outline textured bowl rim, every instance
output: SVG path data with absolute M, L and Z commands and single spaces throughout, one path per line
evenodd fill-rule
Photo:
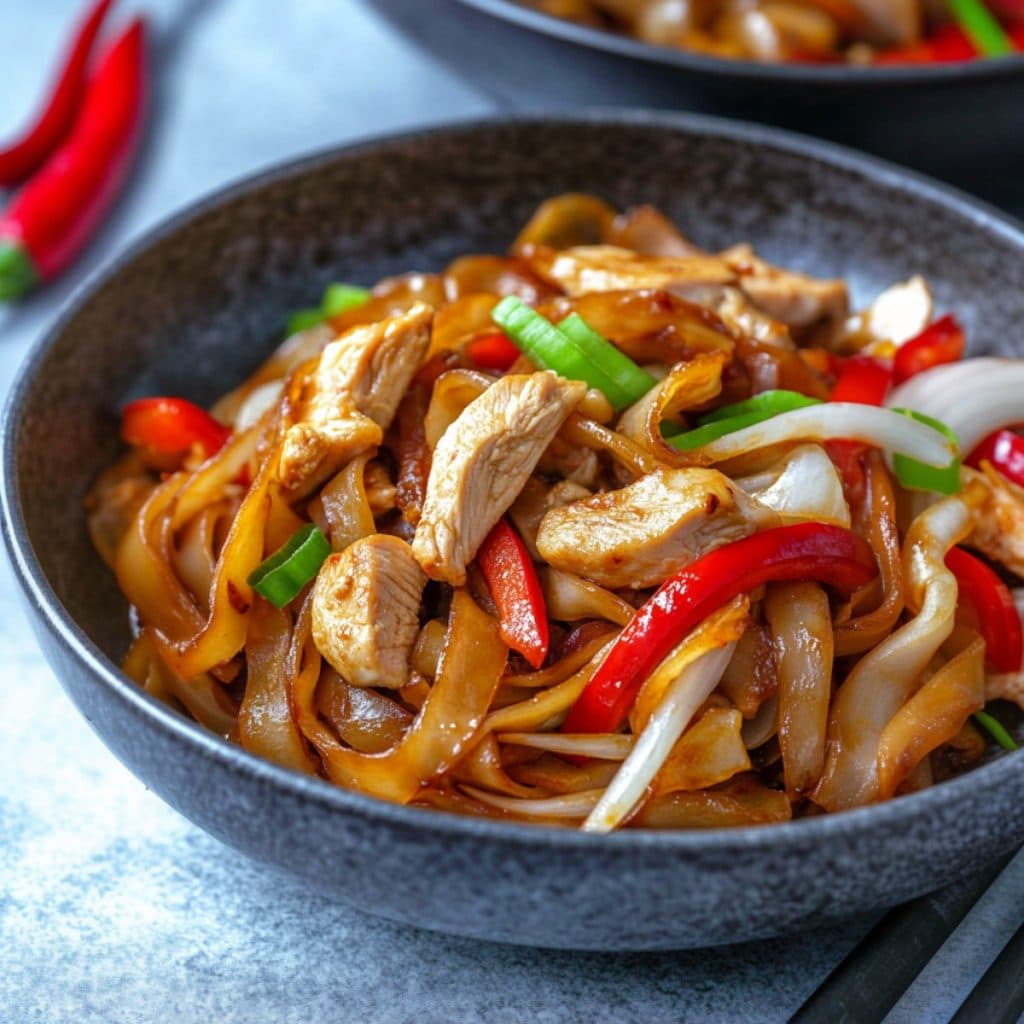
M 841 87 L 882 86 L 906 87 L 983 80 L 1024 73 L 1024 55 L 1016 54 L 964 61 L 919 65 L 889 66 L 818 65 L 806 63 L 788 63 L 772 64 L 713 57 L 673 47 L 652 44 L 609 31 L 572 22 L 526 7 L 517 0 L 458 0 L 463 4 L 516 26 L 583 47 L 602 51 L 646 63 L 706 74 L 719 79 L 735 79 L 753 84 L 768 82 L 805 85 L 824 85 Z
M 442 136 L 471 138 L 475 132 L 509 126 L 647 126 L 772 149 L 860 175 L 885 189 L 907 192 L 950 210 L 984 230 L 1002 236 L 1024 254 L 1024 225 L 981 201 L 924 176 L 838 146 L 777 129 L 705 116 L 620 109 L 565 113 L 462 119 L 410 131 L 377 135 L 282 162 L 236 180 L 181 208 L 134 241 L 123 253 L 90 277 L 23 361 L 3 411 L 0 508 L 4 538 L 17 579 L 28 602 L 52 637 L 135 717 L 237 776 L 248 776 L 329 812 L 336 811 L 392 825 L 448 836 L 507 842 L 525 846 L 660 852 L 677 855 L 785 849 L 857 835 L 880 824 L 893 824 L 925 816 L 943 801 L 968 794 L 982 780 L 998 786 L 1019 777 L 1020 754 L 1008 754 L 942 784 L 880 804 L 777 824 L 687 831 L 625 830 L 608 834 L 593 834 L 547 825 L 499 821 L 394 804 L 338 787 L 324 780 L 294 772 L 249 753 L 199 725 L 149 695 L 110 661 L 61 604 L 35 556 L 23 516 L 16 467 L 18 428 L 23 407 L 41 365 L 83 307 L 139 255 L 208 212 L 269 183 L 300 177 L 337 159 L 352 159 L 377 149 Z

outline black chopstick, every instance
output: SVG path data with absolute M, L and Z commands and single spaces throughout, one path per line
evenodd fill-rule
M 1024 924 L 1022 924 L 952 1018 L 951 1024 L 969 1024 L 973 1022 L 984 1022 L 988 1024 L 1017 1024 L 1024 1010 Z
M 896 908 L 888 913 L 832 972 L 791 1019 L 791 1024 L 875 1024 L 881 1022 L 926 965 L 988 888 L 1014 857 L 1016 852 L 1001 858 L 976 876 Z

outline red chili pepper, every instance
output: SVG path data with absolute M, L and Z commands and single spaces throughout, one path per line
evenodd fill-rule
M 113 0 L 97 0 L 78 26 L 64 60 L 62 69 L 45 106 L 19 139 L 0 151 L 0 186 L 12 186 L 22 181 L 38 169 L 70 132 L 82 101 L 89 63 L 95 41 Z
M 830 585 L 846 596 L 869 581 L 878 573 L 875 559 L 868 542 L 847 529 L 818 523 L 801 523 L 763 531 L 710 552 L 671 576 L 631 619 L 569 713 L 562 730 L 569 732 L 611 732 L 620 728 L 643 682 L 672 650 L 700 621 L 735 597 L 772 580 L 815 580 Z
M 1006 478 L 1019 486 L 1024 487 L 1024 439 L 1010 430 L 1004 429 L 993 432 L 982 440 L 966 459 L 966 464 L 980 470 L 982 461 L 988 461 Z
M 524 543 L 511 526 L 503 518 L 491 531 L 478 551 L 477 560 L 499 613 L 501 635 L 507 644 L 522 655 L 534 669 L 542 666 L 549 650 L 549 636 L 546 606 L 534 564 Z
M 893 374 L 895 384 L 899 385 L 919 373 L 936 366 L 957 361 L 962 358 L 965 345 L 964 330 L 954 316 L 947 314 L 927 327 L 918 335 L 901 346 L 894 357 Z
M 143 121 L 146 72 L 144 22 L 137 18 L 107 51 L 89 85 L 73 131 L 0 216 L 0 299 L 14 298 L 26 292 L 38 279 L 50 279 L 67 266 L 84 246 L 115 199 L 127 175 Z
M 957 579 L 960 598 L 973 605 L 986 647 L 986 656 L 991 666 L 999 672 L 1008 673 L 1020 671 L 1024 657 L 1024 638 L 1020 617 L 1009 589 L 992 569 L 963 549 L 955 546 L 948 553 L 944 562 Z
M 482 368 L 505 372 L 512 366 L 522 353 L 504 332 L 494 332 L 477 338 L 466 345 L 466 352 L 476 365 Z
M 184 399 L 173 397 L 150 397 L 131 402 L 124 409 L 122 415 L 121 438 L 129 444 L 148 447 L 166 454 L 185 452 L 196 446 L 200 446 L 208 457 L 219 450 L 231 435 L 231 430 L 216 420 L 203 409 Z
M 853 356 L 843 362 L 830 400 L 877 406 L 882 405 L 892 382 L 892 370 L 868 356 Z M 869 449 L 868 445 L 858 441 L 835 440 L 826 443 L 826 450 L 837 468 L 843 481 L 844 491 L 849 501 L 858 502 L 864 498 L 866 479 L 862 458 Z

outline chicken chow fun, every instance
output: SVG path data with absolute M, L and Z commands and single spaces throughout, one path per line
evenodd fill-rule
M 711 57 L 768 63 L 845 64 L 852 66 L 903 66 L 948 64 L 1024 51 L 1024 7 L 1019 0 L 524 0 L 526 5 L 547 14 L 576 23 L 633 36 L 643 42 L 695 52 Z
M 718 253 L 698 248 L 651 206 L 617 212 L 597 198 L 572 193 L 544 202 L 504 255 L 462 255 L 439 273 L 411 273 L 365 288 L 332 284 L 318 307 L 293 315 L 284 341 L 252 376 L 206 410 L 176 396 L 139 397 L 120 412 L 127 454 L 99 477 L 86 501 L 90 535 L 130 604 L 133 638 L 122 668 L 148 692 L 249 752 L 364 795 L 461 814 L 606 831 L 622 827 L 677 829 L 764 824 L 859 807 L 924 789 L 1016 745 L 1010 731 L 1023 704 L 1024 526 L 1024 360 L 964 357 L 965 333 L 953 312 L 938 310 L 922 276 L 894 283 L 861 309 L 852 309 L 847 283 L 773 266 L 744 241 Z

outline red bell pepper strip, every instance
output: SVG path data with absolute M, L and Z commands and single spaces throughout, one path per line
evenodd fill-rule
M 477 560 L 498 611 L 501 636 L 508 646 L 522 654 L 532 667 L 539 669 L 544 663 L 549 648 L 549 634 L 546 607 L 536 570 L 526 546 L 512 527 L 502 518 L 491 531 L 478 551 Z
M 869 356 L 859 355 L 844 360 L 834 389 L 831 395 L 831 401 L 881 406 L 892 383 L 892 370 Z
M 836 384 L 831 396 L 832 401 L 850 402 L 881 407 L 892 382 L 892 371 L 885 365 L 867 356 L 853 356 L 843 362 Z M 826 443 L 826 450 L 840 474 L 848 501 L 857 502 L 863 499 L 866 483 L 862 457 L 869 449 L 868 445 L 857 441 L 835 440 Z
M 45 106 L 21 137 L 0 151 L 0 186 L 12 186 L 26 179 L 38 169 L 70 132 L 83 99 L 89 63 L 96 39 L 113 0 L 96 0 L 77 28 L 59 75 Z
M 919 373 L 939 365 L 957 361 L 962 358 L 965 344 L 964 330 L 954 316 L 947 314 L 924 329 L 919 335 L 903 344 L 896 352 L 893 363 L 894 382 L 899 385 Z
M 17 298 L 39 280 L 50 279 L 66 267 L 85 245 L 115 199 L 127 175 L 143 122 L 146 69 L 144 22 L 137 18 L 107 51 L 89 85 L 73 131 L 0 216 L 0 299 Z
M 802 523 L 766 530 L 710 552 L 672 575 L 629 621 L 570 712 L 562 728 L 567 732 L 614 732 L 623 723 L 643 682 L 673 649 L 700 621 L 735 597 L 772 580 L 815 580 L 830 585 L 846 596 L 872 579 L 879 571 L 869 543 L 851 531 L 836 526 L 814 523 Z
M 503 372 L 507 371 L 522 354 L 516 345 L 502 332 L 494 332 L 474 339 L 466 345 L 466 353 L 478 367 Z
M 967 465 L 980 470 L 983 461 L 987 461 L 1008 480 L 1019 486 L 1024 487 L 1024 439 L 1007 428 L 996 431 L 984 438 L 965 460 Z
M 206 456 L 216 453 L 230 437 L 231 429 L 216 420 L 203 409 L 184 399 L 172 397 L 151 397 L 137 400 L 126 405 L 122 413 L 121 438 L 129 444 L 148 447 L 165 454 L 187 452 L 195 446 L 202 448 Z
M 973 606 L 986 647 L 987 660 L 996 671 L 1006 673 L 1019 672 L 1024 658 L 1024 637 L 1020 617 L 1009 589 L 992 569 L 960 547 L 953 547 L 945 558 L 946 565 L 957 579 L 960 598 Z

